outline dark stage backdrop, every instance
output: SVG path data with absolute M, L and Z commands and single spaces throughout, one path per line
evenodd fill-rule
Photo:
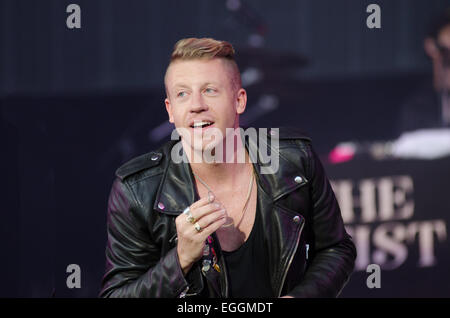
M 163 74 L 174 41 L 187 36 L 210 36 L 230 41 L 238 48 L 238 64 L 246 75 L 245 86 L 249 95 L 248 109 L 242 120 L 246 126 L 263 127 L 297 126 L 311 136 L 337 192 L 348 228 L 357 241 L 359 256 L 356 272 L 343 293 L 342 297 L 401 296 L 450 296 L 448 270 L 449 260 L 447 230 L 450 208 L 447 196 L 449 159 L 423 162 L 395 161 L 375 162 L 369 158 L 359 158 L 341 165 L 327 164 L 327 153 L 340 141 L 385 141 L 398 137 L 400 132 L 397 125 L 400 106 L 423 82 L 430 81 L 430 66 L 423 52 L 421 42 L 427 22 L 434 13 L 449 5 L 449 1 L 307 1 L 239 1 L 241 10 L 232 10 L 234 1 L 121 1 L 117 0 L 81 1 L 50 1 L 0 0 L 0 125 L 2 193 L 0 237 L 2 279 L 0 285 L 0 297 L 97 297 L 104 268 L 106 235 L 106 205 L 115 169 L 132 157 L 153 150 L 166 140 L 171 129 L 164 108 Z M 372 31 L 365 26 L 366 8 L 369 3 L 378 3 L 382 10 L 382 29 Z M 69 31 L 66 26 L 66 5 L 78 2 L 82 11 L 82 29 Z M 381 289 L 367 289 L 365 268 L 368 263 L 382 263 Z M 362 197 L 361 182 L 373 187 L 372 214 L 348 203 Z M 379 197 L 379 190 L 390 181 L 393 186 L 392 195 L 402 191 L 401 185 L 412 183 L 405 200 L 385 201 Z M 68 264 L 78 264 L 81 269 L 81 288 L 69 289 L 66 284 Z M 382 202 L 393 205 L 393 218 L 383 219 Z M 406 218 L 397 217 L 408 202 L 414 202 L 413 212 Z M 349 199 L 348 184 L 354 199 Z
M 341 297 L 441 297 L 450 295 L 450 249 L 448 233 L 450 202 L 447 195 L 450 184 L 450 179 L 442 176 L 450 176 L 450 157 L 430 161 L 426 160 L 395 160 L 377 161 L 363 156 L 353 161 L 335 166 L 328 165 L 327 169 L 340 205 L 347 230 L 354 240 L 358 253 L 354 274 Z M 371 264 L 379 264 L 381 269 L 380 288 L 367 288 L 367 280 L 374 271 L 366 268 Z

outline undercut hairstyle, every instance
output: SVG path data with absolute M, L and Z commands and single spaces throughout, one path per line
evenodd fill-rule
M 231 81 L 237 91 L 242 85 L 240 73 L 239 69 L 235 60 L 235 51 L 233 47 L 229 42 L 216 40 L 211 38 L 186 38 L 178 41 L 175 45 L 171 55 L 170 62 L 166 70 L 165 79 L 165 84 L 166 82 L 167 72 L 171 64 L 176 61 L 183 60 L 208 59 L 220 58 L 227 62 L 233 74 Z M 166 94 L 167 92 L 167 85 L 166 87 Z

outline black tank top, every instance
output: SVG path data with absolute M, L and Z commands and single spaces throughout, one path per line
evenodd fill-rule
M 257 205 L 254 224 L 247 240 L 237 249 L 230 252 L 222 251 L 225 259 L 228 274 L 229 290 L 229 296 L 235 298 L 241 298 L 274 297 L 270 282 L 270 277 L 269 273 L 267 249 L 264 242 L 262 223 L 260 212 L 259 203 Z

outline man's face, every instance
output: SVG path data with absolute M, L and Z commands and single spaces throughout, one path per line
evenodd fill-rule
M 435 88 L 439 90 L 445 88 L 450 90 L 450 24 L 440 30 L 436 39 L 429 38 L 425 39 L 425 50 L 428 56 L 430 57 L 433 64 L 433 69 L 435 80 Z
M 437 42 L 437 46 L 439 50 L 441 61 L 442 59 L 443 66 L 448 67 L 450 66 L 450 35 L 450 25 L 448 25 L 442 29 L 439 33 L 436 42 Z
M 235 87 L 232 80 L 234 75 L 229 64 L 221 58 L 208 59 L 179 60 L 170 64 L 166 77 L 166 88 L 168 96 L 165 100 L 166 109 L 168 113 L 170 122 L 175 124 L 176 129 L 184 128 L 191 136 L 186 136 L 181 133 L 183 139 L 192 149 L 203 150 L 207 144 L 209 148 L 223 141 L 218 139 L 211 143 L 210 137 L 216 128 L 225 138 L 226 128 L 235 128 L 239 127 L 238 116 L 245 110 L 246 102 L 246 93 L 244 89 Z

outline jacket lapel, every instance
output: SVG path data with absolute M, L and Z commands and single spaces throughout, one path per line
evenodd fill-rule
M 292 162 L 283 154 L 283 150 L 278 147 L 268 143 L 264 140 L 270 140 L 270 138 L 259 139 L 259 147 L 257 147 L 257 140 L 250 138 L 244 142 L 248 150 L 257 149 L 257 162 L 253 164 L 259 181 L 263 189 L 274 202 L 289 193 L 306 184 L 308 181 L 302 172 L 301 174 L 298 164 Z M 262 173 L 264 165 L 263 162 L 267 162 L 267 159 L 261 160 L 268 156 L 272 157 L 276 156 L 279 161 L 278 168 L 271 171 L 273 173 Z M 266 148 L 267 150 L 267 154 L 264 153 Z
M 174 215 L 179 215 L 185 208 L 189 206 L 197 200 L 199 199 L 195 188 L 194 178 L 190 167 L 183 152 L 183 161 L 179 163 L 175 163 L 170 157 L 171 149 L 168 149 L 166 164 L 164 175 L 159 187 L 153 209 L 165 214 Z
M 262 218 L 265 239 L 265 243 L 267 247 L 271 284 L 273 291 L 275 297 L 279 297 L 286 272 L 289 266 L 290 259 L 297 248 L 301 232 L 302 224 L 304 220 L 303 216 L 297 211 L 293 211 L 295 207 L 284 206 L 280 199 L 299 188 L 307 184 L 308 182 L 301 169 L 299 163 L 295 164 L 289 160 L 283 149 L 269 145 L 263 146 L 259 139 L 258 158 L 264 155 L 261 151 L 261 146 L 269 149 L 270 154 L 278 156 L 279 162 L 278 169 L 269 174 L 261 174 L 261 168 L 262 164 L 260 160 L 253 164 L 261 190 L 258 194 L 258 204 Z M 252 147 L 251 143 L 255 143 L 257 141 L 249 139 L 247 143 L 247 149 Z M 302 221 L 298 223 L 293 221 L 296 216 Z

